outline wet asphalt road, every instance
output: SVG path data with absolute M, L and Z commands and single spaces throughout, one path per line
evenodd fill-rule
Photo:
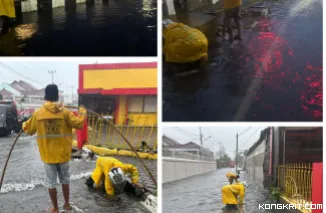
M 220 169 L 216 171 L 205 174 L 192 177 L 174 182 L 163 184 L 163 213 L 195 213 L 199 212 L 230 213 L 270 213 L 273 211 L 260 209 L 258 204 L 270 203 L 268 191 L 264 190 L 262 184 L 251 182 L 250 179 L 244 171 L 240 175 L 241 181 L 246 181 L 248 185 L 245 196 L 245 204 L 243 208 L 238 211 L 234 210 L 223 210 L 224 205 L 222 202 L 221 187 L 228 184 L 226 176 L 225 176 L 227 172 L 234 172 L 234 169 Z
M 246 16 L 242 18 L 243 32 L 243 41 L 231 48 L 227 48 L 227 42 L 218 37 L 220 43 L 217 47 L 210 50 L 210 63 L 207 68 L 200 73 L 185 77 L 164 77 L 163 88 L 163 121 L 322 121 L 322 35 L 322 0 L 276 0 L 261 3 L 270 9 L 268 17 L 252 17 Z
M 157 56 L 157 4 L 155 0 L 94 0 L 93 3 L 89 0 L 88 3 L 80 3 L 38 12 L 32 12 L 19 14 L 17 11 L 17 26 L 9 33 L 0 37 L 0 55 L 11 56 L 18 56 L 22 55 L 29 56 Z
M 40 159 L 37 144 L 35 138 L 25 136 L 18 141 L 10 159 L 7 169 L 3 185 L 0 194 L 0 213 L 29 213 L 46 212 L 45 210 L 52 205 L 47 191 L 42 184 L 44 177 L 44 171 L 43 164 Z M 88 213 L 99 212 L 97 213 L 106 212 L 140 212 L 148 212 L 140 203 L 138 199 L 124 195 L 122 197 L 122 202 L 119 206 L 115 203 L 107 201 L 101 191 L 92 191 L 84 187 L 84 183 L 87 178 L 95 167 L 95 161 L 91 162 L 81 161 L 71 161 L 70 165 L 71 171 L 71 182 L 70 186 L 71 194 L 71 201 L 80 209 Z M 153 188 L 153 184 L 139 163 L 135 158 L 121 157 L 116 157 L 123 162 L 133 164 L 139 169 L 140 175 L 140 183 Z M 3 166 L 14 138 L 0 138 L 0 173 L 2 173 Z M 145 161 L 156 178 L 156 161 Z M 63 206 L 63 197 L 61 187 L 57 186 L 58 192 L 59 206 Z

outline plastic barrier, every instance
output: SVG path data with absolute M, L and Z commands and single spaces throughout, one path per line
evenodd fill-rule
M 99 147 L 91 145 L 85 145 L 85 147 L 100 156 L 106 156 L 110 155 L 125 156 L 136 157 L 136 155 L 133 151 L 125 150 L 119 150 L 119 151 L 116 149 L 110 149 L 102 147 Z M 140 157 L 140 158 L 145 159 L 153 160 L 157 160 L 157 154 L 153 154 L 140 152 L 137 152 Z M 77 143 L 78 144 L 76 140 L 75 139 L 72 143 L 73 147 L 77 147 Z
M 77 140 L 77 147 L 78 149 L 82 149 L 83 145 L 86 143 L 88 136 L 88 124 L 87 119 L 86 117 L 82 128 L 83 129 L 77 130 L 75 132 Z M 78 116 L 78 112 L 74 111 L 74 113 L 77 117 Z
M 319 204 L 323 204 L 323 163 L 313 163 L 312 178 L 312 204 L 318 205 Z M 323 211 L 323 209 L 314 209 L 313 208 L 312 213 L 322 213 Z

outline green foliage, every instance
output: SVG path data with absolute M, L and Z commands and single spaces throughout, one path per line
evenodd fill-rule
M 272 185 L 270 191 L 271 199 L 275 200 L 279 200 L 281 195 L 280 188 L 273 186 Z
M 3 97 L 1 93 L 0 96 L 0 100 L 3 100 Z

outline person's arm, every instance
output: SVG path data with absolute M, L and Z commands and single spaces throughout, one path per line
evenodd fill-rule
M 91 176 L 92 180 L 93 179 L 95 186 L 96 184 L 96 189 L 100 184 L 103 173 L 102 170 L 100 166 L 100 159 L 101 158 L 97 159 L 96 163 L 96 167 L 92 173 Z
M 244 186 L 240 186 L 239 199 L 239 204 L 243 204 L 245 193 Z
M 33 113 L 31 117 L 25 122 L 22 124 L 22 128 L 25 133 L 29 135 L 34 135 L 36 133 L 37 129 L 37 122 L 36 117 L 36 113 L 37 112 Z
M 132 183 L 138 185 L 139 176 L 138 169 L 134 166 L 130 164 L 124 164 L 123 169 L 123 170 L 125 173 L 129 173 L 131 175 L 131 179 Z
M 67 122 L 72 128 L 77 129 L 81 129 L 83 126 L 84 121 L 87 113 L 86 109 L 84 107 L 80 107 L 78 111 L 79 111 L 78 116 L 75 116 L 74 113 L 69 110 L 66 110 L 67 115 L 66 116 L 66 120 Z
M 115 195 L 114 191 L 114 187 L 113 187 L 111 182 L 108 176 L 106 174 L 105 176 L 105 180 L 104 185 L 107 196 L 108 199 L 112 199 Z

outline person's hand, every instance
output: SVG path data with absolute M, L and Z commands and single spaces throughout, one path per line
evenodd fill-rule
M 87 113 L 87 111 L 85 107 L 84 106 L 80 106 L 78 110 L 79 113 L 85 116 Z
M 133 184 L 135 188 L 144 188 L 144 186 L 139 183 L 135 183 Z
M 25 131 L 27 126 L 26 127 L 26 123 L 25 121 L 22 125 L 22 130 Z

